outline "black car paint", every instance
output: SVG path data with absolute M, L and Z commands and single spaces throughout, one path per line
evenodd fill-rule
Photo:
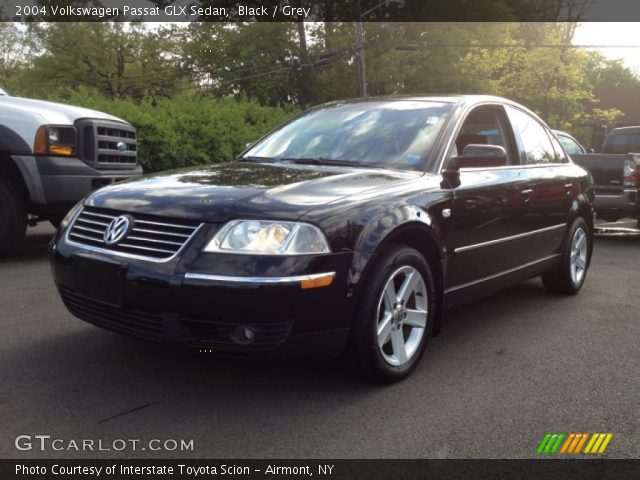
M 556 264 L 566 228 L 578 214 L 584 217 L 591 226 L 593 194 L 588 174 L 571 162 L 540 166 L 511 165 L 460 172 L 461 186 L 452 189 L 442 185 L 441 163 L 462 120 L 472 108 L 482 105 L 515 105 L 505 100 L 483 97 L 451 98 L 456 105 L 432 149 L 428 172 L 244 162 L 163 173 L 101 189 L 86 200 L 85 205 L 112 210 L 141 212 L 162 217 L 195 219 L 206 224 L 181 255 L 165 264 L 127 258 L 120 305 L 161 313 L 165 328 L 165 340 L 181 344 L 185 317 L 263 324 L 284 319 L 292 320 L 292 329 L 283 346 L 332 355 L 341 351 L 347 343 L 350 325 L 367 272 L 385 246 L 399 240 L 420 250 L 431 263 L 439 296 L 438 323 L 445 307 L 453 307 L 539 274 Z M 332 253 L 319 255 L 265 256 L 202 252 L 203 248 L 226 220 L 245 219 L 301 220 L 319 226 L 329 241 Z M 307 290 L 297 288 L 195 281 L 183 278 L 186 272 L 234 276 L 288 276 L 318 273 L 335 270 L 336 276 L 330 287 Z M 81 256 L 97 261 L 118 261 L 117 256 L 85 251 L 64 242 L 64 231 L 58 232 L 52 243 L 52 266 L 58 287 L 79 288 L 76 257 Z

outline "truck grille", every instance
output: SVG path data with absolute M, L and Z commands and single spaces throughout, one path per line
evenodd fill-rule
M 74 243 L 126 256 L 156 261 L 166 261 L 176 255 L 195 233 L 201 224 L 193 221 L 169 219 L 147 215 L 116 212 L 109 210 L 85 207 L 76 219 L 68 232 L 68 240 Z M 108 245 L 104 239 L 104 234 L 112 220 L 124 214 L 129 218 L 131 225 L 127 234 L 118 242 L 114 245 Z
M 92 164 L 99 169 L 119 169 L 134 168 L 137 164 L 137 137 L 135 128 L 127 124 L 113 121 L 91 120 L 80 120 L 77 126 L 78 130 L 82 132 L 80 139 L 80 152 L 84 160 Z

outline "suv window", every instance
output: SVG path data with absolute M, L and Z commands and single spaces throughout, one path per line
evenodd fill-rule
M 510 150 L 509 149 L 501 117 L 495 109 L 492 109 L 480 107 L 469 114 L 465 120 L 456 138 L 452 155 L 453 156 L 462 154 L 465 147 L 470 144 L 477 144 L 498 145 L 504 147 L 508 154 Z
M 520 110 L 508 106 L 507 110 L 516 136 L 519 140 L 522 156 L 521 160 L 523 164 L 536 164 L 553 163 L 557 162 L 555 150 L 545 128 L 534 118 L 528 114 Z
M 640 136 L 636 133 L 620 133 L 610 136 L 606 141 L 603 153 L 620 154 L 624 154 L 634 152 L 640 150 Z

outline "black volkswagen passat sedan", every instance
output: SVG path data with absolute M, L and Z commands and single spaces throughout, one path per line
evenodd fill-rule
M 344 352 L 369 378 L 392 382 L 409 374 L 422 356 L 429 338 L 439 330 L 444 310 L 541 274 L 548 291 L 575 294 L 584 283 L 592 248 L 593 192 L 588 173 L 573 164 L 549 128 L 535 115 L 518 104 L 496 97 L 463 96 L 380 99 L 331 103 L 305 112 L 250 146 L 235 162 L 161 173 L 103 188 L 88 196 L 68 214 L 51 244 L 53 274 L 64 303 L 75 316 L 101 327 L 140 338 L 218 352 L 254 353 L 279 350 L 331 356 Z

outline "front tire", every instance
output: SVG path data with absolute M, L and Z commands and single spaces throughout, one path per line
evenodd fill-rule
M 23 239 L 27 228 L 27 210 L 25 202 L 19 191 L 10 183 L 5 179 L 0 178 L 0 257 L 9 252 L 19 245 Z
M 581 216 L 574 220 L 569 230 L 563 246 L 562 255 L 559 263 L 554 269 L 547 272 L 542 275 L 542 280 L 546 289 L 551 292 L 571 295 L 577 293 L 582 287 L 586 278 L 588 268 L 592 249 L 592 238 L 587 223 Z
M 400 380 L 408 376 L 418 364 L 424 352 L 434 324 L 435 302 L 434 284 L 428 263 L 420 253 L 412 248 L 394 245 L 382 253 L 369 273 L 369 278 L 364 284 L 352 332 L 351 351 L 353 359 L 360 372 L 373 381 L 388 383 Z

